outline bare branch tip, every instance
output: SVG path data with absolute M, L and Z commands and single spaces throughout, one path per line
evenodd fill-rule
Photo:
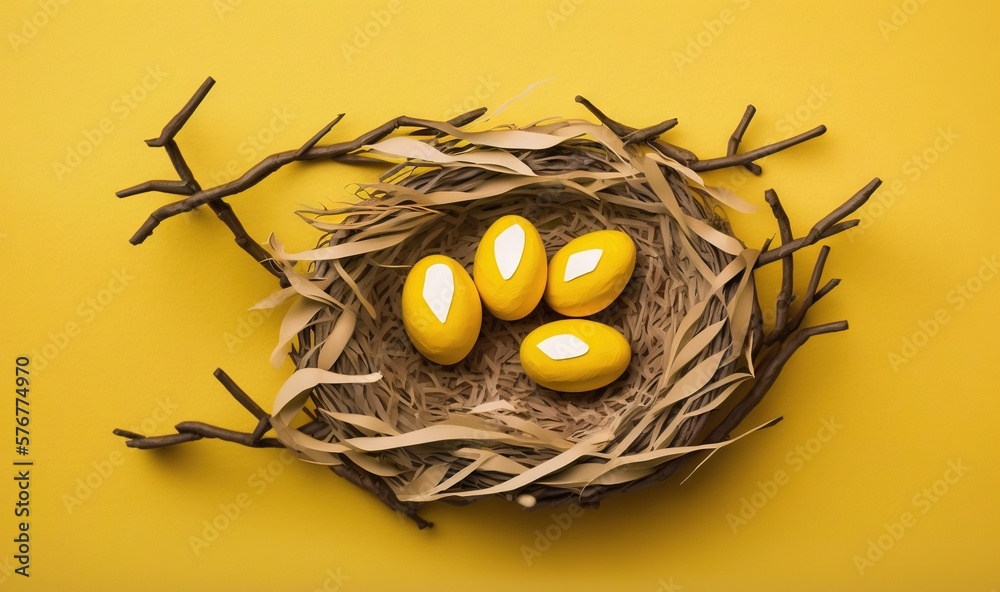
M 142 439 L 146 437 L 141 434 L 127 430 L 119 428 L 115 428 L 112 432 L 114 435 L 132 440 L 135 439 Z

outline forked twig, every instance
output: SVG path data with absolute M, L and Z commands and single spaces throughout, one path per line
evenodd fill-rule
M 821 334 L 843 331 L 849 328 L 847 321 L 839 321 L 805 328 L 799 331 L 785 343 L 781 345 L 778 351 L 766 366 L 758 371 L 754 385 L 729 413 L 709 434 L 705 439 L 705 443 L 717 443 L 728 439 L 732 430 L 758 405 L 777 378 L 782 369 L 795 352 L 812 337 Z
M 748 105 L 743 116 L 739 122 L 729 141 L 727 148 L 727 155 L 731 156 L 737 154 L 739 144 L 742 142 L 743 136 L 757 110 L 753 105 Z M 761 167 L 755 163 L 749 162 L 742 165 L 753 174 L 759 176 L 762 172 Z
M 882 182 L 879 178 L 875 178 L 840 206 L 835 209 L 828 215 L 815 224 L 806 236 L 782 244 L 779 248 L 770 250 L 761 254 L 756 263 L 757 268 L 788 256 L 796 251 L 816 243 L 820 240 L 844 231 L 857 225 L 859 220 L 843 220 L 862 206 L 867 201 Z
M 274 154 L 264 159 L 235 180 L 205 190 L 195 183 L 188 168 L 179 166 L 173 155 L 179 156 L 179 150 L 168 150 L 182 180 L 190 191 L 185 199 L 161 207 L 154 211 L 129 241 L 138 245 L 151 235 L 161 221 L 206 204 L 215 204 L 225 197 L 245 191 L 289 163 L 326 158 L 354 162 L 359 162 L 349 154 L 365 145 L 376 142 L 401 127 L 425 127 L 425 121 L 403 116 L 393 119 L 353 140 L 320 147 L 315 145 L 345 116 L 340 114 L 299 148 Z M 214 83 L 209 77 L 178 114 L 165 127 L 159 138 L 146 141 L 149 146 L 175 146 L 173 137 L 194 112 Z M 260 245 L 250 240 L 230 209 L 219 214 L 235 234 L 240 245 L 277 276 L 280 272 Z M 153 190 L 170 189 L 169 193 L 179 193 L 180 186 L 177 182 L 149 181 L 120 191 L 117 196 L 122 197 Z M 466 125 L 485 113 L 485 107 L 461 115 L 447 122 L 453 125 Z
M 213 438 L 241 444 L 250 447 L 284 447 L 277 439 L 262 437 L 271 427 L 269 414 L 264 410 L 220 368 L 215 370 L 214 375 L 239 404 L 250 412 L 258 421 L 254 430 L 248 433 L 236 431 L 199 422 L 187 421 L 179 423 L 175 427 L 178 433 L 160 436 L 148 436 L 127 430 L 115 429 L 114 434 L 127 439 L 126 446 L 143 449 L 160 448 L 207 438 Z

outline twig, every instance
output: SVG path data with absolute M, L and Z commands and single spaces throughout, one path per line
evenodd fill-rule
M 742 399 L 730 412 L 709 434 L 705 439 L 704 443 L 712 443 L 721 442 L 728 439 L 731 431 L 756 407 L 776 380 L 781 370 L 796 351 L 812 337 L 820 334 L 843 331 L 848 328 L 848 323 L 844 321 L 831 323 L 809 327 L 801 330 L 792 337 L 788 342 L 784 343 L 769 363 L 759 371 L 753 386 Z
M 300 149 L 276 153 L 264 159 L 237 179 L 215 187 L 198 191 L 183 200 L 167 204 L 154 211 L 129 241 L 133 244 L 140 244 L 151 235 L 160 222 L 171 217 L 190 211 L 201 205 L 214 202 L 227 196 L 245 191 L 257 184 L 274 172 L 291 162 L 340 157 L 382 139 L 400 127 L 425 127 L 426 121 L 404 116 L 400 116 L 350 141 L 320 147 L 312 146 L 307 141 L 305 150 Z M 312 138 L 322 137 L 329 130 L 325 128 Z M 465 122 L 469 119 L 468 114 L 455 118 Z
M 864 204 L 879 186 L 881 182 L 880 178 L 875 178 L 831 213 L 815 224 L 806 236 L 781 245 L 780 247 L 761 254 L 756 263 L 756 267 L 760 267 L 781 259 L 801 249 L 814 244 L 820 240 L 858 225 L 858 220 L 838 221 L 854 212 Z
M 675 117 L 655 125 L 645 128 L 637 130 L 626 135 L 622 139 L 625 144 L 634 143 L 639 143 L 656 139 L 660 135 L 676 126 L 679 122 Z
M 162 448 L 172 446 L 178 444 L 202 439 L 201 435 L 194 433 L 177 433 L 168 435 L 148 437 L 144 436 L 134 438 L 130 432 L 129 435 L 122 434 L 122 430 L 115 429 L 113 434 L 129 438 L 125 445 L 131 448 L 146 449 Z
M 146 144 L 151 147 L 164 147 L 181 181 L 148 181 L 120 191 L 116 195 L 121 198 L 152 191 L 183 195 L 192 195 L 202 190 L 186 162 L 174 138 L 204 99 L 216 82 L 210 76 L 174 117 L 165 126 L 157 138 L 146 140 Z M 230 229 L 238 246 L 252 257 L 270 273 L 279 279 L 283 287 L 290 285 L 284 274 L 262 247 L 250 237 L 233 210 L 228 204 L 220 200 L 209 205 L 219 219 Z
M 782 259 L 782 281 L 780 291 L 776 301 L 775 329 L 772 335 L 785 326 L 787 311 L 794 297 L 792 293 L 794 282 L 794 265 L 792 255 L 790 254 Z M 770 206 L 779 228 L 779 234 L 783 245 L 794 239 L 789 219 L 774 189 L 767 189 L 765 193 L 765 200 Z M 770 335 L 765 340 L 764 345 L 770 344 Z
M 623 124 L 609 117 L 587 99 L 578 95 L 575 100 L 587 109 L 603 124 L 624 141 L 627 138 L 631 137 L 633 142 L 639 141 L 634 138 L 641 138 L 642 135 L 632 136 L 638 132 L 643 131 Z M 699 160 L 695 154 L 687 150 L 660 140 L 652 141 L 653 136 L 646 136 L 645 140 L 652 146 L 671 158 L 684 164 Z M 663 126 L 675 120 L 668 120 L 658 125 Z M 650 128 L 644 130 L 652 130 L 658 126 L 654 126 Z M 674 126 L 670 125 L 660 133 Z
M 164 127 L 159 138 L 148 140 L 146 142 L 149 147 L 156 147 L 163 146 L 167 141 L 172 140 L 192 115 L 214 85 L 215 81 L 212 77 L 208 77 L 185 105 Z
M 124 430 L 117 429 L 112 432 L 116 435 L 127 438 L 126 445 L 133 448 L 145 449 L 160 448 L 197 440 L 204 438 L 213 438 L 240 444 L 249 447 L 260 448 L 264 447 L 277 448 L 285 447 L 277 438 L 267 438 L 255 437 L 256 432 L 252 433 L 239 432 L 199 422 L 188 421 L 179 423 L 175 427 L 178 433 L 161 436 L 145 436 Z
M 780 325 L 776 325 L 772 333 L 767 336 L 765 343 L 768 344 L 783 341 L 802 324 L 808 311 L 815 302 L 839 284 L 839 280 L 833 280 L 825 285 L 822 294 L 818 290 L 820 281 L 830 250 L 830 246 L 824 245 L 821 249 L 816 261 L 811 278 L 802 302 L 795 316 L 790 320 Z
M 220 368 L 218 368 L 214 371 L 213 375 L 241 405 L 259 420 L 268 418 L 269 414 L 262 408 L 242 389 L 235 383 L 231 377 Z
M 801 134 L 745 153 L 729 155 L 713 159 L 699 160 L 688 165 L 693 170 L 701 172 L 742 165 L 749 163 L 769 155 L 786 149 L 824 134 L 828 130 L 822 125 Z
M 747 106 L 744 114 L 738 124 L 729 141 L 727 149 L 727 155 L 731 156 L 737 154 L 738 148 L 743 138 L 743 136 L 751 121 L 756 111 L 755 107 L 752 104 Z M 752 162 L 750 163 L 744 163 L 743 166 L 752 173 L 759 176 L 762 172 L 761 167 Z

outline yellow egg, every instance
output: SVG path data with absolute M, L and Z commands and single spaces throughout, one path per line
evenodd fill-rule
M 412 267 L 404 283 L 402 294 L 402 314 L 404 327 L 409 338 L 420 353 L 429 360 L 444 365 L 455 364 L 468 355 L 478 338 L 482 319 L 482 306 L 474 283 L 463 267 L 454 259 L 441 255 L 432 255 L 423 258 Z
M 494 316 L 503 320 L 516 320 L 525 317 L 538 305 L 545 289 L 547 263 L 544 245 L 537 231 L 529 221 L 522 217 L 514 215 L 506 215 L 494 222 L 485 233 L 477 249 L 474 260 L 473 277 L 484 306 Z
M 520 346 L 520 360 L 525 373 L 540 386 L 562 392 L 585 392 L 606 386 L 619 377 L 628 367 L 631 356 L 630 346 L 623 335 L 609 326 L 593 321 L 577 319 L 566 319 L 545 324 L 534 330 L 525 337 Z
M 550 308 L 563 315 L 574 317 L 581 317 L 591 315 L 607 307 L 618 297 L 628 282 L 634 270 L 636 259 L 636 248 L 629 234 L 615 230 L 603 230 L 585 234 L 570 241 L 555 254 L 549 263 L 548 276 L 544 297 Z

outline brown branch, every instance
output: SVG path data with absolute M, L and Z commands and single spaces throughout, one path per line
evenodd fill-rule
M 781 245 L 782 246 L 762 254 L 757 260 L 756 267 L 760 267 L 788 256 L 798 250 L 814 244 L 818 241 L 858 225 L 859 220 L 839 221 L 861 207 L 881 184 L 880 178 L 875 178 L 844 203 L 814 225 L 806 236 Z
M 134 438 L 130 435 L 126 436 L 123 431 L 115 429 L 113 434 L 129 438 L 125 445 L 131 448 L 144 449 L 149 449 L 162 448 L 202 439 L 201 435 L 193 433 L 177 433 L 168 435 L 148 437 L 142 436 L 138 438 Z
M 471 123 L 487 112 L 487 107 L 481 107 L 461 114 L 447 121 L 452 127 L 462 127 Z M 439 136 L 444 135 L 439 130 L 433 129 L 418 129 L 410 133 L 414 136 Z
M 262 440 L 265 433 L 271 429 L 270 417 L 266 416 L 259 419 L 257 426 L 251 434 L 250 442 L 256 443 Z
M 830 283 L 823 287 L 828 289 L 821 294 L 818 291 L 819 285 L 830 250 L 830 246 L 824 245 L 821 249 L 814 266 L 813 272 L 801 305 L 793 318 L 792 318 L 779 336 L 779 341 L 783 341 L 786 337 L 799 328 L 803 322 L 808 311 L 817 301 L 840 282 Z
M 251 447 L 284 447 L 275 438 L 262 438 L 271 427 L 269 414 L 265 411 L 220 368 L 215 370 L 214 375 L 239 404 L 250 412 L 259 421 L 252 433 L 234 431 L 198 422 L 183 422 L 174 427 L 178 433 L 169 435 L 148 437 L 142 434 L 122 429 L 114 429 L 113 434 L 129 439 L 126 446 L 143 449 L 159 448 L 206 438 L 214 438 L 242 444 Z
M 601 123 L 607 127 L 620 138 L 624 137 L 635 131 L 636 128 L 622 124 L 611 118 L 604 113 L 585 97 L 579 95 L 575 97 L 575 101 L 581 104 L 597 118 Z
M 730 138 L 727 149 L 727 155 L 730 156 L 737 154 L 739 145 L 742 141 L 744 134 L 756 112 L 755 108 L 752 104 L 747 106 L 744 114 Z M 758 176 L 762 173 L 762 169 L 756 163 L 743 163 L 744 168 Z
M 643 136 L 632 136 L 642 130 L 623 124 L 609 117 L 586 98 L 579 95 L 574 99 L 589 111 L 603 124 L 624 141 L 628 137 L 639 138 Z M 648 136 L 646 140 L 649 144 L 671 158 L 685 164 L 699 160 L 695 154 L 687 150 L 663 141 L 652 141 L 652 136 Z M 675 120 L 668 120 L 645 130 L 652 130 L 659 126 L 666 125 Z M 669 125 L 662 133 L 674 125 Z M 633 142 L 638 141 L 633 138 Z
M 160 180 L 150 180 L 119 191 L 115 194 L 120 198 L 123 198 L 142 193 L 155 191 L 163 193 L 183 195 L 190 195 L 192 192 L 188 184 L 182 181 Z
M 256 241 L 251 238 L 229 204 L 221 199 L 208 205 L 217 216 L 229 229 L 234 236 L 234 240 L 239 247 L 246 252 L 266 270 L 278 279 L 282 288 L 290 286 L 290 282 L 270 254 Z
M 218 439 L 255 448 L 280 448 L 285 446 L 275 438 L 264 438 L 256 436 L 257 432 L 251 433 L 239 432 L 199 422 L 188 421 L 179 423 L 175 427 L 178 433 L 160 436 L 146 436 L 125 430 L 115 429 L 113 434 L 127 438 L 126 446 L 133 448 L 149 449 L 166 447 L 182 443 L 208 438 Z
M 332 129 L 345 115 L 344 113 L 339 113 L 337 117 L 318 132 L 304 144 L 299 149 L 294 155 L 294 159 L 297 160 L 302 159 L 308 151 L 312 149 L 321 139 L 329 133 Z
M 775 331 L 765 338 L 764 345 L 770 344 L 772 335 L 786 324 L 787 311 L 794 298 L 793 292 L 794 280 L 794 263 L 791 253 L 787 256 L 782 258 L 782 281 L 780 291 L 776 301 Z M 778 224 L 780 237 L 783 245 L 793 241 L 793 235 L 789 219 L 774 189 L 767 189 L 765 193 L 765 199 L 771 208 L 772 213 Z
M 244 390 L 239 387 L 231 377 L 220 368 L 218 368 L 214 371 L 213 375 L 240 404 L 259 420 L 269 418 L 269 414 L 254 401 Z
M 180 433 L 195 433 L 207 438 L 213 438 L 241 444 L 250 447 L 285 447 L 282 443 L 275 438 L 259 438 L 255 440 L 253 433 L 245 433 L 218 427 L 200 422 L 191 421 L 187 421 L 176 424 L 175 429 Z
M 786 149 L 826 133 L 826 127 L 822 125 L 801 134 L 745 153 L 729 155 L 713 159 L 699 160 L 688 165 L 693 170 L 701 172 L 742 165 L 749 163 L 769 155 Z
M 133 244 L 140 244 L 151 235 L 160 222 L 168 218 L 190 211 L 199 206 L 217 201 L 227 196 L 242 192 L 254 186 L 274 172 L 292 162 L 341 157 L 366 145 L 379 141 L 400 127 L 426 127 L 426 121 L 402 116 L 389 121 L 351 141 L 338 143 L 320 147 L 313 145 L 332 127 L 332 123 L 315 135 L 299 149 L 276 153 L 264 159 L 235 180 L 212 188 L 197 191 L 185 199 L 165 205 L 154 211 L 129 241 Z M 471 114 L 463 114 L 452 121 L 467 122 L 471 120 Z M 339 121 L 339 116 L 333 123 Z M 475 112 L 482 113 L 481 109 Z
M 215 82 L 210 76 L 181 109 L 164 127 L 159 137 L 145 141 L 149 147 L 164 147 L 181 181 L 150 181 L 119 191 L 116 195 L 121 198 L 151 191 L 158 191 L 171 194 L 192 195 L 202 190 L 192 171 L 186 162 L 174 138 L 204 99 Z M 210 203 L 210 208 L 232 233 L 238 246 L 252 257 L 270 273 L 279 279 L 283 288 L 290 284 L 284 274 L 262 247 L 250 237 L 233 210 L 228 204 L 221 201 Z
M 819 300 L 839 285 L 841 280 L 838 278 L 834 278 L 829 281 L 821 288 L 817 291 L 814 298 L 814 302 Z
M 625 144 L 634 143 L 638 143 L 655 140 L 660 135 L 676 126 L 679 122 L 675 117 L 655 125 L 645 128 L 636 130 L 626 135 L 622 139 Z
M 784 366 L 795 352 L 813 336 L 827 333 L 843 331 L 848 328 L 848 323 L 844 321 L 831 323 L 809 327 L 799 331 L 788 341 L 782 345 L 776 354 L 764 368 L 759 370 L 754 384 L 744 397 L 729 413 L 709 434 L 705 439 L 704 443 L 716 443 L 729 439 L 730 433 L 760 402 L 776 380 Z
M 212 77 L 208 77 L 184 106 L 164 127 L 159 137 L 154 139 L 146 140 L 147 145 L 151 147 L 157 147 L 164 146 L 168 141 L 172 140 L 192 115 L 214 85 L 215 81 Z

